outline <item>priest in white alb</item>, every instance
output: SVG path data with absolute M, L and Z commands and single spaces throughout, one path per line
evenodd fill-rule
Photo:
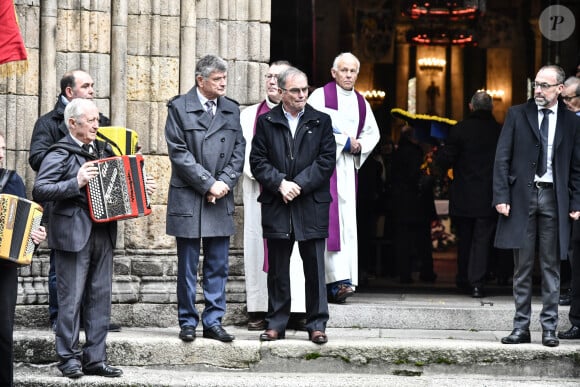
M 342 53 L 335 58 L 331 71 L 333 81 L 313 91 L 307 102 L 314 108 L 330 115 L 337 145 L 336 170 L 331 181 L 331 192 L 333 199 L 330 210 L 329 225 L 329 235 L 325 257 L 328 301 L 340 304 L 344 303 L 348 297 L 352 296 L 358 283 L 358 254 L 356 208 L 357 173 L 380 139 L 380 132 L 369 103 L 354 88 L 360 68 L 360 61 L 352 53 Z

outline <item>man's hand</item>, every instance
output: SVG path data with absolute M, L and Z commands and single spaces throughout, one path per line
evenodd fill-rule
M 301 191 L 301 187 L 294 182 L 283 179 L 279 187 L 279 191 L 282 195 L 284 202 L 287 203 L 291 201 L 295 198 L 300 195 Z
M 509 216 L 510 209 L 510 205 L 505 203 L 499 203 L 501 204 L 497 204 L 495 207 L 498 213 L 505 216 Z
M 218 180 L 210 187 L 208 194 L 207 193 L 208 201 L 212 202 L 209 199 L 210 195 L 214 197 L 216 198 L 214 199 L 220 199 L 229 193 L 230 190 L 228 185 L 222 181 Z
M 46 239 L 47 234 L 44 226 L 40 226 L 37 230 L 32 230 L 30 236 L 34 244 L 38 245 L 39 244 Z
M 355 137 L 351 137 L 350 140 L 350 153 L 352 154 L 356 154 L 360 153 L 362 148 L 360 143 Z
M 578 220 L 580 217 L 580 211 L 573 211 L 569 213 L 569 216 L 574 220 Z
M 99 173 L 98 169 L 93 161 L 89 161 L 81 166 L 77 173 L 77 180 L 79 188 L 86 186 L 90 179 L 96 177 Z
M 146 190 L 149 195 L 153 195 L 155 192 L 157 188 L 155 179 L 152 177 L 147 175 L 146 177 L 145 186 Z

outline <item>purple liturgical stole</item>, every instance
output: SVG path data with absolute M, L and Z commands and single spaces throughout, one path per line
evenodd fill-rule
M 255 117 L 253 134 L 255 135 L 256 125 L 258 117 L 263 114 L 270 111 L 271 110 L 268 105 L 266 101 L 267 100 L 263 100 L 260 104 L 257 109 L 256 117 Z M 268 261 L 268 255 L 267 244 L 266 239 L 263 239 L 264 253 L 263 271 L 267 273 L 269 268 Z M 260 185 L 260 192 L 262 191 L 262 187 Z
M 327 247 L 328 251 L 341 251 L 340 240 L 340 227 L 339 220 L 338 197 L 336 169 L 331 176 L 330 185 L 330 191 L 332 199 L 329 212 L 329 235 L 327 241 Z M 323 88 L 325 101 L 325 107 L 331 109 L 338 110 L 338 95 L 335 81 L 327 83 Z M 357 138 L 358 138 L 364 126 L 366 118 L 366 107 L 364 97 L 355 90 L 355 93 L 357 97 L 359 114 L 359 122 L 357 130 Z M 354 184 L 358 184 L 356 180 Z

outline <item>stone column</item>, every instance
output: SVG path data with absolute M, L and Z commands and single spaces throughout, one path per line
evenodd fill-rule
M 39 100 L 40 114 L 44 114 L 53 109 L 55 102 L 55 96 L 59 94 L 56 70 L 56 32 L 58 9 L 57 0 L 46 0 L 41 3 L 40 10 L 40 30 L 39 65 L 40 71 L 39 78 L 43 81 L 39 83 Z
M 198 3 L 188 0 L 181 0 L 180 41 L 181 41 L 179 70 L 180 76 L 179 89 L 180 95 L 185 93 L 195 84 L 195 72 L 194 72 L 196 61 L 196 21 L 197 17 L 196 12 L 196 4 Z
M 111 119 L 112 125 L 126 127 L 127 115 L 127 85 L 126 80 L 127 68 L 127 21 L 128 15 L 127 2 L 124 0 L 114 0 L 112 3 L 111 28 L 111 44 L 110 105 Z

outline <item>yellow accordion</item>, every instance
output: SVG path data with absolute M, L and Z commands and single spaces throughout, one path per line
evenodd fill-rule
M 39 228 L 41 224 L 43 210 L 41 206 L 34 202 L 14 195 L 6 194 L 0 194 L 0 259 L 9 261 L 21 265 L 27 265 L 31 263 L 35 247 L 31 237 L 31 232 Z
M 122 127 L 99 127 L 97 134 L 98 138 L 110 144 L 116 156 L 129 155 L 133 155 L 137 153 L 138 147 L 138 134 L 134 130 Z

